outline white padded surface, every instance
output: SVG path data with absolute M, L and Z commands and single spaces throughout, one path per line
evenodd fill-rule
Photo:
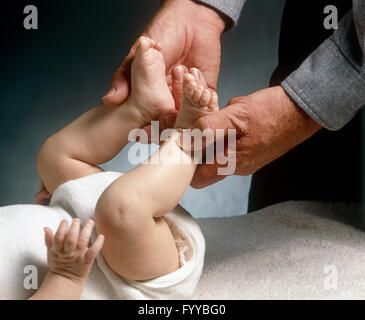
M 201 280 L 193 298 L 198 299 L 347 299 L 365 299 L 365 233 L 347 224 L 356 223 L 361 207 L 356 205 L 314 203 L 316 202 L 287 202 L 274 205 L 245 216 L 231 218 L 198 220 L 206 240 L 206 258 Z M 335 266 L 338 280 L 336 289 L 326 289 L 325 284 L 333 279 Z

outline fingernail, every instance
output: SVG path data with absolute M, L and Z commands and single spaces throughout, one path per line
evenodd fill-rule
M 116 94 L 117 90 L 117 89 L 114 85 L 107 93 L 104 97 L 103 95 L 103 99 L 109 97 L 114 96 Z
M 192 71 L 196 80 L 198 81 L 200 78 L 200 73 L 198 69 L 194 68 L 192 68 Z
M 175 67 L 173 71 L 174 73 L 175 79 L 180 82 L 184 81 L 183 80 L 183 68 L 181 67 L 176 67 L 176 69 Z

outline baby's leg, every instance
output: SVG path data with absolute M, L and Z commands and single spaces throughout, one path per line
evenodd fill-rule
M 105 235 L 105 243 L 103 249 L 103 255 L 109 266 L 118 274 L 129 279 L 140 280 L 150 279 L 170 273 L 176 270 L 179 265 L 178 254 L 174 240 L 163 216 L 177 205 L 191 181 L 197 166 L 190 155 L 182 151 L 175 141 L 176 136 L 169 139 L 148 161 L 119 178 L 107 188 L 100 198 L 95 213 L 95 218 L 97 231 Z M 184 78 L 184 99 L 180 109 L 180 113 L 189 112 L 190 125 L 195 120 L 203 115 L 218 110 L 217 97 L 215 93 L 208 89 L 201 89 L 190 74 L 186 74 Z M 188 117 L 184 117 L 184 125 L 188 125 Z
M 47 190 L 52 193 L 61 184 L 71 179 L 75 179 L 101 171 L 97 166 L 110 160 L 119 153 L 122 148 L 128 143 L 128 135 L 131 130 L 142 127 L 158 116 L 159 113 L 165 109 L 174 107 L 173 99 L 165 80 L 165 67 L 160 47 L 152 40 L 142 37 L 139 41 L 132 67 L 132 89 L 128 100 L 119 107 L 113 108 L 102 105 L 95 107 L 78 118 L 46 141 L 39 152 L 37 163 L 38 170 Z
M 43 145 L 38 155 L 37 164 L 38 170 L 47 190 L 51 193 L 61 184 L 69 180 L 75 179 L 101 171 L 97 165 L 104 163 L 113 158 L 126 144 L 129 131 L 139 126 L 138 122 L 129 114 L 129 108 L 124 105 L 117 108 L 111 108 L 101 105 L 94 108 L 82 115 L 59 132 L 49 138 Z

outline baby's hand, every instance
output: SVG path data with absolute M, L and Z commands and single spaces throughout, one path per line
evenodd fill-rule
M 88 220 L 80 233 L 80 219 L 74 219 L 69 230 L 68 229 L 68 222 L 65 220 L 62 221 L 55 235 L 53 236 L 52 230 L 48 228 L 44 228 L 49 268 L 49 272 L 62 276 L 71 280 L 77 282 L 86 280 L 95 259 L 97 255 L 100 251 L 104 243 L 104 239 L 103 235 L 99 235 L 89 249 L 88 245 L 94 225 L 94 220 Z

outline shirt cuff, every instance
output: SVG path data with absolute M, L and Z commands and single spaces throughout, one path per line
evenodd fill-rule
M 233 28 L 238 22 L 242 8 L 246 0 L 196 0 L 196 2 L 198 2 L 206 4 L 214 8 L 225 15 L 226 19 L 226 26 L 225 31 L 227 31 Z
M 365 103 L 365 74 L 357 69 L 343 54 L 330 38 L 324 42 L 305 60 L 301 66 L 287 77 L 281 84 L 284 89 L 301 108 L 317 122 L 328 130 L 339 130 L 353 118 L 357 112 Z

